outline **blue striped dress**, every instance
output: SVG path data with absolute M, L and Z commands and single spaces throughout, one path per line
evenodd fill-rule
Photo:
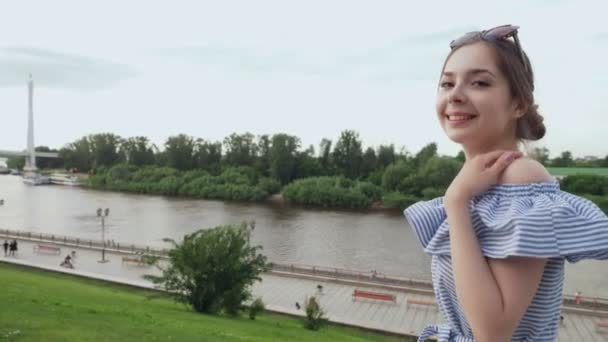
M 493 186 L 485 192 L 472 198 L 470 202 L 471 219 L 483 255 L 490 258 L 506 258 L 510 256 L 519 256 L 547 258 L 547 263 L 537 291 L 512 337 L 512 341 L 557 341 L 564 276 L 564 261 L 575 262 L 584 259 L 608 259 L 608 217 L 593 203 L 585 199 L 560 190 L 558 181 L 522 184 L 502 184 Z M 446 213 L 443 204 L 443 197 L 419 202 L 404 210 L 405 217 L 425 251 L 432 256 L 431 268 L 433 285 L 436 298 L 446 324 L 426 326 L 420 334 L 419 342 L 427 337 L 437 336 L 438 341 L 474 342 L 471 329 L 458 302 L 451 265 L 449 232 Z

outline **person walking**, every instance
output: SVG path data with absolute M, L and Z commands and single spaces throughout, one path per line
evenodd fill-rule
M 7 240 L 5 240 L 3 244 L 4 254 L 5 257 L 9 255 L 8 254 L 9 244 Z
M 18 244 L 16 240 L 14 240 L 10 243 L 9 248 L 9 256 L 15 256 L 18 249 Z

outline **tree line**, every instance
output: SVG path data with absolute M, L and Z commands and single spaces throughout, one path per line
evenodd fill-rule
M 58 159 L 37 158 L 39 168 L 61 168 L 91 173 L 89 186 L 111 190 L 172 195 L 183 195 L 203 198 L 260 201 L 280 191 L 285 199 L 296 203 L 335 207 L 363 208 L 379 202 L 388 207 L 403 207 L 418 200 L 441 196 L 464 162 L 464 155 L 462 151 L 455 156 L 438 155 L 436 143 L 429 143 L 414 155 L 403 148 L 396 148 L 394 144 L 363 148 L 363 143 L 357 132 L 345 129 L 336 140 L 322 139 L 316 149 L 313 145 L 303 148 L 299 137 L 283 133 L 257 136 L 250 133 L 232 134 L 220 141 L 211 141 L 182 134 L 168 137 L 161 149 L 144 136 L 124 138 L 112 133 L 103 133 L 84 136 L 58 150 L 40 147 L 36 150 L 60 153 Z M 551 159 L 547 148 L 535 148 L 530 155 L 546 166 L 561 167 L 608 167 L 608 157 L 575 159 L 569 151 L 562 152 L 558 157 Z M 569 182 L 563 182 L 571 192 L 595 196 L 594 201 L 608 196 L 608 186 L 604 186 L 604 178 L 571 176 Z M 17 157 L 7 161 L 11 168 L 22 166 L 25 158 Z

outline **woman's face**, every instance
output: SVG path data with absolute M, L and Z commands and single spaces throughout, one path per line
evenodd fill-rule
M 465 147 L 495 146 L 507 141 L 515 140 L 515 125 L 517 118 L 523 114 L 517 107 L 511 95 L 508 82 L 504 75 L 500 72 L 496 64 L 495 55 L 491 47 L 484 43 L 480 42 L 458 48 L 450 57 L 446 64 L 439 84 L 436 107 L 439 122 L 449 138 L 453 141 L 461 144 Z

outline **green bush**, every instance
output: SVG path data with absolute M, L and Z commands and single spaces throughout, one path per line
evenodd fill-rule
M 369 182 L 358 182 L 357 187 L 358 190 L 365 195 L 365 196 L 373 201 L 377 201 L 381 199 L 382 197 L 383 192 L 381 187 L 375 185 Z
M 428 200 L 443 196 L 444 196 L 446 190 L 430 187 L 429 188 L 425 188 L 422 192 L 423 198 L 424 200 Z
M 261 298 L 258 298 L 253 301 L 249 307 L 249 317 L 251 320 L 255 320 L 256 316 L 261 312 L 265 310 L 265 305 L 262 300 Z
M 259 180 L 258 186 L 261 190 L 265 191 L 270 194 L 274 194 L 279 192 L 281 188 L 281 183 L 277 180 L 272 178 L 264 177 Z
M 377 189 L 373 184 L 365 182 L 356 182 L 343 177 L 312 177 L 295 181 L 283 188 L 282 193 L 284 198 L 289 201 L 294 203 L 327 207 L 363 208 L 368 207 L 373 202 L 374 198 L 379 198 Z
M 414 170 L 411 164 L 407 162 L 403 161 L 399 161 L 399 162 L 391 164 L 386 168 L 382 178 L 382 188 L 387 191 L 392 191 L 396 190 L 399 184 L 406 178 L 412 174 L 414 174 Z
M 235 316 L 243 307 L 243 303 L 251 297 L 250 290 L 251 285 L 257 280 L 261 280 L 261 273 L 268 270 L 269 266 L 266 262 L 266 257 L 261 254 L 261 246 L 250 247 L 248 237 L 248 228 L 244 225 L 228 225 L 206 230 L 200 230 L 185 236 L 182 242 L 178 243 L 170 239 L 164 240 L 173 243 L 173 247 L 169 252 L 169 266 L 162 268 L 162 276 L 146 275 L 145 278 L 150 280 L 173 296 L 178 301 L 191 305 L 197 312 L 213 314 L 223 312 Z
M 411 195 L 407 195 L 396 192 L 391 192 L 385 194 L 382 199 L 384 206 L 388 208 L 398 208 L 402 210 L 419 201 L 420 199 L 416 197 Z
M 305 300 L 305 307 L 304 307 L 306 315 L 304 322 L 304 328 L 311 330 L 316 331 L 327 324 L 328 320 L 324 316 L 324 312 L 313 295 Z
M 560 183 L 561 190 L 577 194 L 587 194 L 599 196 L 608 196 L 608 177 L 599 175 L 585 174 L 578 174 L 565 177 Z

